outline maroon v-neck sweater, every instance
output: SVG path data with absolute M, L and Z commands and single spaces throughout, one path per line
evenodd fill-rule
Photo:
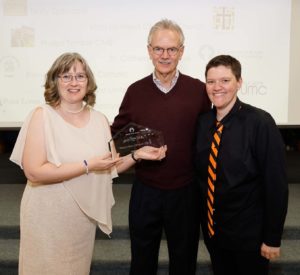
M 120 106 L 119 113 L 116 117 L 112 125 L 112 133 L 114 134 L 129 123 L 133 122 L 162 132 L 168 149 L 166 158 L 161 161 L 142 161 L 135 166 L 137 178 L 145 184 L 163 189 L 173 189 L 184 186 L 192 181 L 194 174 L 193 164 L 192 162 L 197 119 L 198 115 L 209 110 L 211 105 L 206 93 L 205 84 L 199 80 L 180 73 L 176 85 L 166 94 L 159 90 L 154 83 L 151 75 L 144 78 L 132 84 L 128 89 Z

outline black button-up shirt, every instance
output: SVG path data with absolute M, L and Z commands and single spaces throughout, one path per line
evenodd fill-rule
M 215 188 L 214 216 L 215 226 L 215 235 L 213 239 L 218 242 L 221 247 L 232 249 L 243 249 L 248 250 L 259 249 L 262 243 L 276 247 L 280 246 L 281 237 L 287 209 L 288 193 L 288 188 L 286 176 L 285 153 L 285 147 L 278 129 L 271 115 L 264 111 L 244 103 L 243 104 L 238 98 L 233 108 L 221 121 L 224 125 L 217 163 L 217 178 Z M 207 194 L 208 160 L 212 138 L 215 129 L 216 115 L 216 109 L 201 116 L 198 122 L 196 156 L 195 160 L 198 179 L 201 187 L 202 225 L 205 241 L 209 241 L 207 230 Z

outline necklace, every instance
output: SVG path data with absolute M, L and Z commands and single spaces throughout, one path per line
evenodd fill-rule
M 69 113 L 73 114 L 77 114 L 83 111 L 86 105 L 84 104 L 82 104 L 82 107 L 78 110 L 74 111 L 66 109 L 66 108 L 61 105 L 60 105 L 63 110 Z

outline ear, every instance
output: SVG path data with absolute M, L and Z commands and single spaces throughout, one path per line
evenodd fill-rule
M 149 53 L 149 57 L 152 61 L 152 48 L 148 45 L 147 44 L 148 55 Z
M 244 79 L 240 78 L 237 83 L 238 89 L 239 90 L 240 90 L 242 86 L 243 80 Z
M 182 46 L 179 51 L 179 59 L 180 61 L 182 57 L 184 52 L 184 46 Z

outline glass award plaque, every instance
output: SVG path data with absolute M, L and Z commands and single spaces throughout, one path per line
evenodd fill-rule
M 160 147 L 164 145 L 164 140 L 162 132 L 143 126 L 134 123 L 130 123 L 124 127 L 119 131 L 115 134 L 109 142 L 109 146 L 110 152 L 114 142 L 114 145 L 117 152 L 122 156 L 129 154 L 133 151 L 138 149 L 144 146 Z

